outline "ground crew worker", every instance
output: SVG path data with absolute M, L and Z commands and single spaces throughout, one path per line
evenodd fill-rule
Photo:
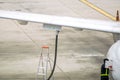
M 104 62 L 101 67 L 101 80 L 109 80 L 109 68 L 105 68 L 105 62 L 109 60 L 108 59 L 104 59 Z

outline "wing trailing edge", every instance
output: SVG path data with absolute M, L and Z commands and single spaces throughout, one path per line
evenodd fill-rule
M 60 16 L 46 15 L 42 14 L 28 13 L 16 11 L 8 11 L 0 10 L 0 18 L 9 19 L 17 20 L 21 20 L 29 22 L 41 23 L 45 24 L 49 24 L 61 26 L 70 27 L 84 29 L 94 30 L 107 32 L 116 33 L 120 33 L 120 24 L 119 22 L 109 21 L 94 20 L 90 19 L 75 18 L 71 17 Z

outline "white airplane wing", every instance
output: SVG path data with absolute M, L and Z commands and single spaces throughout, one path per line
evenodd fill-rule
M 77 18 L 67 17 L 48 15 L 39 14 L 27 13 L 15 11 L 6 11 L 0 10 L 0 18 L 11 19 L 17 20 L 21 20 L 31 22 L 41 23 L 45 24 L 49 24 L 63 26 L 77 28 L 87 29 L 94 30 L 109 32 L 116 33 L 120 33 L 120 23 L 111 21 L 112 22 L 105 21 L 93 20 L 89 19 L 85 19 Z

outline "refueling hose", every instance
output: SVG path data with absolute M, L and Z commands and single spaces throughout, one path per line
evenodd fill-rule
M 55 46 L 55 52 L 54 61 L 53 68 L 47 80 L 50 80 L 53 75 L 53 74 L 55 70 L 57 57 L 57 51 L 58 41 L 58 37 L 59 31 L 56 31 L 56 35 Z

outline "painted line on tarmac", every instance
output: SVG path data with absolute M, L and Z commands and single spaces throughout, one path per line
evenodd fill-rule
M 80 0 L 81 2 L 92 8 L 98 12 L 113 20 L 115 21 L 116 19 L 116 17 L 115 17 L 102 9 L 89 2 L 86 0 Z

